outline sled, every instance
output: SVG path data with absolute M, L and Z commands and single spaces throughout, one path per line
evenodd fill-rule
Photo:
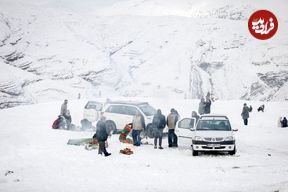
M 77 145 L 78 146 L 88 144 L 93 141 L 93 138 L 81 138 L 79 139 L 69 139 L 67 143 L 69 145 Z

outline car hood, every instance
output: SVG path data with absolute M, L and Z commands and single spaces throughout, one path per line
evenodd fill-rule
M 211 137 L 215 138 L 217 137 L 221 137 L 225 138 L 226 137 L 233 136 L 233 131 L 195 131 L 195 136 L 206 137 Z

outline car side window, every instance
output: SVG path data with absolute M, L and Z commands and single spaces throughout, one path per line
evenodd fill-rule
M 184 119 L 183 119 L 179 122 L 178 127 L 181 128 L 187 129 L 194 128 L 194 119 L 186 118 Z
M 109 106 L 106 110 L 106 112 L 113 113 L 121 113 L 121 108 L 120 107 L 122 106 L 113 105 Z
M 135 107 L 129 106 L 125 106 L 125 114 L 128 115 L 135 116 L 136 114 L 137 109 Z

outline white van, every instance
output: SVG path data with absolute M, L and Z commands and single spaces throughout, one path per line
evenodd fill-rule
M 177 133 L 179 137 L 192 138 L 192 155 L 197 157 L 198 152 L 211 151 L 216 151 L 227 152 L 231 155 L 234 155 L 236 152 L 236 144 L 234 135 L 234 131 L 239 131 L 236 129 L 232 129 L 229 120 L 227 116 L 221 115 L 204 115 L 199 118 L 197 124 L 195 118 L 185 118 L 179 121 L 177 125 Z

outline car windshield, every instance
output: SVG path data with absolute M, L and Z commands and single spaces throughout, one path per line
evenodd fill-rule
M 156 109 L 155 109 L 151 106 L 146 104 L 144 105 L 140 105 L 138 106 L 141 110 L 146 116 L 152 116 L 156 113 Z
M 212 131 L 230 131 L 231 129 L 231 128 L 230 124 L 228 120 L 199 120 L 198 124 L 197 125 L 196 130 L 205 131 L 203 130 Z

